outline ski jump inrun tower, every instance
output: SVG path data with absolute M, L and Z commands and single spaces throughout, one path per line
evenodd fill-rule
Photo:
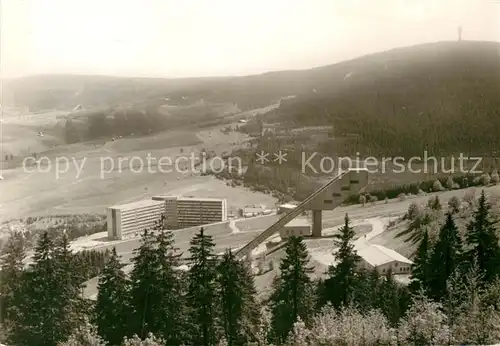
M 322 230 L 322 210 L 332 210 L 344 202 L 347 198 L 360 192 L 367 186 L 368 180 L 368 170 L 365 168 L 356 168 L 343 171 L 308 197 L 293 209 L 284 215 L 276 222 L 235 253 L 237 258 L 242 258 L 248 255 L 254 249 L 267 239 L 278 231 L 292 220 L 307 210 L 311 210 L 313 219 L 312 232 L 312 237 L 320 237 Z

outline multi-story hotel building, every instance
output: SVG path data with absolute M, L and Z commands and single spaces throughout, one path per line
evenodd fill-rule
M 165 211 L 165 202 L 154 200 L 143 200 L 137 202 L 113 206 L 107 208 L 107 225 L 108 237 L 111 239 L 123 239 L 124 236 L 150 229 L 154 227 L 161 218 L 161 216 Z
M 227 199 L 205 198 L 189 197 L 167 196 L 155 196 L 151 198 L 156 201 L 165 201 L 165 206 L 164 204 L 167 226 L 172 229 L 178 229 L 197 226 L 217 222 L 227 221 Z

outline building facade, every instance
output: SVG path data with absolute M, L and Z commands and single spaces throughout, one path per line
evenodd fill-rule
M 279 214 L 283 214 L 287 213 L 296 208 L 296 205 L 290 204 L 281 204 L 283 205 L 279 205 L 278 208 L 277 213 Z
M 243 215 L 245 218 L 254 217 L 262 214 L 263 212 L 263 208 L 259 206 L 247 206 L 243 208 Z
M 303 237 L 311 235 L 311 227 L 310 223 L 307 219 L 303 218 L 297 218 L 292 220 L 287 224 L 280 230 L 280 236 L 283 240 L 288 238 L 292 236 L 299 236 Z
M 179 229 L 213 223 L 227 221 L 228 218 L 227 203 L 226 199 L 188 197 L 168 196 L 154 196 L 152 199 L 156 201 L 164 201 L 164 209 L 166 217 L 167 227 L 173 229 Z
M 164 202 L 166 225 L 169 228 L 173 229 L 177 229 L 178 228 L 177 217 L 177 196 L 155 196 L 151 198 L 153 199 L 152 200 L 160 201 Z
M 411 267 L 413 262 L 395 251 L 379 245 L 370 245 L 358 251 L 358 255 L 362 258 L 358 264 L 359 267 L 368 270 L 376 268 L 379 273 L 383 275 L 391 271 L 394 275 L 403 274 L 407 275 L 411 273 Z
M 107 224 L 108 238 L 113 239 L 122 239 L 125 237 L 154 227 L 160 219 L 165 210 L 165 203 L 161 201 L 149 200 L 143 200 L 141 201 L 127 204 L 112 206 L 107 208 Z

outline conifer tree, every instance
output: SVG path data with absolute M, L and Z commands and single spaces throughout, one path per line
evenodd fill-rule
M 81 286 L 72 263 L 72 257 L 66 236 L 56 243 L 50 238 L 48 232 L 44 232 L 37 244 L 33 258 L 34 262 L 22 278 L 22 286 L 15 300 L 18 314 L 11 338 L 11 342 L 17 345 L 55 345 L 67 339 L 75 328 L 79 326 L 83 319 L 82 313 L 86 311 L 80 296 Z
M 380 290 L 381 278 L 380 274 L 376 268 L 373 268 L 369 273 L 368 277 L 369 299 L 370 304 L 369 307 L 371 309 L 375 308 L 377 305 Z
M 191 314 L 191 321 L 193 329 L 191 344 L 208 346 L 215 344 L 215 325 L 216 313 L 215 309 L 217 284 L 216 259 L 214 251 L 215 245 L 211 236 L 205 234 L 202 227 L 191 241 L 189 251 L 191 255 L 190 260 L 191 267 L 188 276 L 188 287 L 187 298 L 188 304 Z
M 421 214 L 420 206 L 413 202 L 413 203 L 410 204 L 406 213 L 404 217 L 406 219 L 412 221 L 420 214 Z
M 454 196 L 450 198 L 448 202 L 449 209 L 450 209 L 452 213 L 458 213 L 460 210 L 460 206 L 461 204 L 459 199 L 455 196 Z
M 380 276 L 376 270 L 368 271 L 364 269 L 360 269 L 357 273 L 356 285 L 352 287 L 353 293 L 350 302 L 356 306 L 361 312 L 367 312 L 376 307 L 379 297 Z M 319 300 L 318 308 L 322 308 L 324 305 L 324 301 Z M 324 290 L 326 287 L 317 287 Z M 322 284 L 321 281 L 318 286 Z
M 325 281 L 325 291 L 326 297 L 323 301 L 330 302 L 337 308 L 347 303 L 354 298 L 353 294 L 357 279 L 357 268 L 360 258 L 355 249 L 353 243 L 355 233 L 353 229 L 350 225 L 350 221 L 346 213 L 344 226 L 340 229 L 340 233 L 334 236 L 334 243 L 338 248 L 334 255 L 336 265 L 329 266 L 328 277 Z
M 242 321 L 243 332 L 246 340 L 256 340 L 262 315 L 260 306 L 257 300 L 257 291 L 251 266 L 243 261 L 241 262 L 242 270 L 241 274 L 244 285 L 245 298 L 244 311 Z
M 448 278 L 446 286 L 446 294 L 442 301 L 443 306 L 443 310 L 447 317 L 449 327 L 451 331 L 449 337 L 449 344 L 453 344 L 453 332 L 458 317 L 462 310 L 463 304 L 467 297 L 465 290 L 463 275 L 464 270 L 464 266 L 458 266 L 452 275 Z
M 491 282 L 497 277 L 500 272 L 500 250 L 499 241 L 493 221 L 490 214 L 490 206 L 487 201 L 484 190 L 483 190 L 478 201 L 478 207 L 474 213 L 473 220 L 468 224 L 467 229 L 466 240 L 470 250 L 466 253 L 470 264 L 474 258 L 477 260 L 478 267 L 483 277 L 485 282 Z
M 181 273 L 178 268 L 180 265 L 179 257 L 182 255 L 175 246 L 172 231 L 164 230 L 163 225 L 159 231 L 156 239 L 157 245 L 156 254 L 158 269 L 157 283 L 155 284 L 155 288 L 157 299 L 154 310 L 157 317 L 157 334 L 170 345 L 180 345 L 187 337 L 187 326 L 188 326 L 184 286 L 182 283 Z M 163 218 L 161 224 L 163 224 Z
M 412 292 L 415 293 L 422 291 L 427 292 L 429 288 L 430 276 L 430 267 L 431 245 L 429 241 L 428 231 L 426 229 L 418 247 L 414 261 L 412 265 L 411 281 L 409 287 Z
M 129 283 L 122 269 L 122 265 L 114 247 L 110 258 L 105 266 L 101 276 L 99 278 L 97 300 L 95 308 L 95 319 L 99 334 L 106 340 L 113 345 L 120 344 L 124 336 L 128 335 L 127 324 L 128 318 L 131 317 L 128 310 L 129 294 Z
M 227 250 L 218 266 L 218 275 L 219 301 L 222 327 L 224 331 L 224 337 L 229 346 L 237 345 L 241 345 L 248 341 L 245 328 L 254 325 L 256 326 L 255 315 L 251 315 L 255 312 L 255 288 L 253 284 L 253 278 L 247 275 L 247 270 L 242 263 L 236 260 L 231 250 Z
M 85 275 L 81 275 L 78 270 L 74 255 L 71 250 L 68 235 L 64 232 L 62 236 L 57 237 L 54 243 L 54 256 L 56 272 L 56 281 L 60 283 L 57 287 L 58 302 L 60 303 L 61 315 L 61 322 L 59 326 L 66 337 L 71 335 L 72 331 L 82 325 L 85 321 L 86 315 L 90 312 L 88 303 L 82 298 L 83 290 L 83 283 L 86 279 Z
M 17 311 L 9 338 L 10 343 L 18 345 L 28 345 L 32 344 L 47 345 L 53 345 L 62 340 L 61 338 L 57 338 L 54 334 L 58 322 L 54 313 L 50 306 L 57 298 L 52 294 L 52 290 L 55 286 L 53 262 L 53 257 L 54 245 L 47 232 L 44 232 L 41 236 L 36 245 L 33 258 L 34 263 L 30 267 L 22 276 L 20 284 L 21 286 L 14 296 Z M 43 328 L 51 328 L 46 333 Z
M 154 286 L 157 281 L 158 274 L 156 265 L 157 261 L 156 254 L 154 250 L 155 240 L 154 236 L 150 230 L 145 230 L 141 237 L 141 244 L 138 249 L 134 250 L 135 255 L 132 260 L 134 267 L 130 275 L 130 297 L 131 317 L 129 321 L 129 334 L 136 334 L 141 338 L 145 338 L 149 332 L 154 332 L 154 326 L 156 318 L 154 314 L 154 308 L 157 303 L 156 299 L 153 295 Z
M 172 345 L 182 344 L 186 332 L 186 316 L 183 289 L 178 268 L 180 255 L 175 247 L 172 232 L 164 230 L 164 215 L 153 229 L 144 231 L 141 244 L 133 260 L 135 266 L 131 274 L 131 287 L 130 291 L 132 314 L 132 324 L 128 334 L 136 334 L 140 337 L 144 338 L 150 333 L 160 336 Z
M 23 261 L 26 256 L 24 246 L 24 242 L 21 234 L 14 234 L 9 239 L 4 249 L 5 253 L 1 259 L 0 284 L 0 324 L 4 323 L 4 326 L 8 327 L 10 318 L 16 316 L 16 308 L 14 300 L 15 293 L 19 291 L 24 268 Z
M 443 210 L 438 196 L 434 196 L 436 197 L 430 200 L 429 201 L 429 205 L 430 209 L 437 211 Z
M 402 315 L 400 304 L 399 288 L 395 280 L 392 272 L 390 268 L 380 285 L 378 290 L 379 294 L 377 307 L 382 311 L 387 318 L 390 324 L 396 325 Z
M 430 289 L 430 293 L 431 297 L 437 300 L 441 300 L 445 296 L 447 287 L 446 287 L 448 278 L 453 274 L 458 266 L 459 266 L 462 254 L 462 245 L 459 233 L 452 216 L 451 212 L 446 214 L 446 220 L 439 233 L 438 239 L 433 249 L 430 261 L 431 272 Z
M 312 319 L 314 300 L 313 294 L 315 289 L 309 276 L 313 269 L 309 267 L 309 257 L 306 245 L 301 237 L 290 237 L 287 242 L 286 246 L 285 255 L 280 264 L 280 274 L 273 284 L 273 291 L 270 298 L 272 317 L 271 321 L 273 340 L 279 343 L 284 343 L 294 324 L 299 318 L 307 324 Z

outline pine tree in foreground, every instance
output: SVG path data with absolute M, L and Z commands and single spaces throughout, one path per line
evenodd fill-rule
M 186 335 L 186 314 L 184 299 L 184 290 L 180 280 L 179 263 L 179 255 L 175 247 L 172 232 L 164 230 L 164 217 L 162 216 L 153 230 L 146 230 L 143 234 L 141 244 L 133 260 L 135 266 L 131 274 L 131 287 L 130 292 L 132 313 L 131 326 L 127 335 L 136 334 L 143 339 L 150 332 L 166 340 L 169 345 L 178 345 L 182 343 Z
M 271 322 L 274 342 L 283 343 L 299 317 L 307 324 L 312 318 L 314 302 L 314 288 L 311 280 L 309 276 L 313 269 L 309 267 L 309 257 L 306 246 L 301 237 L 290 237 L 287 242 L 286 246 L 285 255 L 280 264 L 280 275 L 276 278 L 270 300 L 272 318 Z
M 154 289 L 158 278 L 157 265 L 156 267 L 157 260 L 155 250 L 155 238 L 151 231 L 145 230 L 141 237 L 141 244 L 138 249 L 134 250 L 135 255 L 132 260 L 134 267 L 130 275 L 130 297 L 131 317 L 129 321 L 128 334 L 137 334 L 139 338 L 143 338 L 147 336 L 149 332 L 155 332 L 155 322 L 157 318 L 154 313 L 155 304 L 158 297 L 154 296 Z
M 190 262 L 191 266 L 188 276 L 188 289 L 187 296 L 188 304 L 191 314 L 190 322 L 192 323 L 191 344 L 207 346 L 215 344 L 216 335 L 215 331 L 216 313 L 215 309 L 217 296 L 216 295 L 217 288 L 216 257 L 214 251 L 215 245 L 211 236 L 205 234 L 202 227 L 191 241 L 189 250 L 191 255 Z
M 390 269 L 384 277 L 378 288 L 378 298 L 376 307 L 385 315 L 389 323 L 394 326 L 397 325 L 400 318 L 403 314 L 405 309 L 406 308 L 401 305 L 404 300 L 403 294 L 404 292 L 402 288 L 401 289 L 394 279 L 394 275 Z
M 465 289 L 463 275 L 464 267 L 460 265 L 448 279 L 446 285 L 446 295 L 442 298 L 443 311 L 447 317 L 448 325 L 450 329 L 448 344 L 452 344 L 455 339 L 453 334 L 456 327 L 457 321 L 463 309 L 463 304 L 467 296 Z
M 381 289 L 382 279 L 377 269 L 378 268 L 373 268 L 368 274 L 367 280 L 362 280 L 367 282 L 368 294 L 368 298 L 367 300 L 369 304 L 365 307 L 364 311 L 372 309 L 377 306 L 379 300 Z M 357 301 L 358 305 L 359 305 L 359 300 Z
M 224 338 L 229 346 L 238 345 L 242 345 L 249 341 L 249 333 L 256 324 L 258 316 L 256 312 L 255 292 L 255 288 L 253 284 L 253 278 L 247 272 L 247 268 L 233 256 L 231 250 L 227 250 L 217 268 L 218 274 L 218 280 L 220 312 L 221 323 L 224 331 Z
M 357 269 L 360 258 L 354 247 L 353 240 L 355 236 L 355 232 L 350 225 L 350 221 L 346 213 L 344 226 L 340 229 L 340 233 L 334 236 L 334 242 L 337 248 L 338 248 L 334 254 L 336 264 L 329 267 L 328 273 L 328 277 L 325 281 L 324 297 L 321 301 L 332 303 L 334 307 L 338 308 L 349 303 L 354 297 L 354 291 L 358 281 L 357 274 Z
M 241 265 L 242 270 L 241 275 L 243 279 L 245 296 L 244 312 L 242 322 L 243 331 L 247 341 L 256 340 L 262 315 L 261 314 L 261 307 L 257 299 L 258 292 L 256 288 L 251 266 L 243 261 Z
M 381 287 L 384 277 L 381 278 L 377 270 L 374 268 L 370 271 L 361 268 L 357 273 L 356 284 L 353 288 L 352 298 L 349 303 L 355 305 L 362 313 L 367 312 L 377 307 L 380 299 Z M 320 281 L 317 285 L 319 291 L 318 296 L 325 295 L 324 291 L 322 292 L 319 290 L 325 290 L 324 284 Z M 325 305 L 319 299 L 317 308 L 321 308 Z
M 157 317 L 156 326 L 157 334 L 165 340 L 168 345 L 180 345 L 188 336 L 187 332 L 188 326 L 186 305 L 184 287 L 181 276 L 182 272 L 178 269 L 180 265 L 179 259 L 181 255 L 175 246 L 172 232 L 167 230 L 159 229 L 156 240 L 157 244 L 156 254 L 158 269 L 158 274 L 157 281 L 155 285 L 155 294 L 158 298 L 155 305 L 154 310 Z
M 416 293 L 421 291 L 428 292 L 429 286 L 430 276 L 431 272 L 430 267 L 431 245 L 429 239 L 428 232 L 429 231 L 425 230 L 421 241 L 417 249 L 415 258 L 412 266 L 411 281 L 409 287 L 411 292 Z
M 86 316 L 90 313 L 89 304 L 82 296 L 83 290 L 83 283 L 85 280 L 85 276 L 80 274 L 77 265 L 75 261 L 75 257 L 70 247 L 68 236 L 64 233 L 61 237 L 56 238 L 54 250 L 54 255 L 56 274 L 56 282 L 60 283 L 58 284 L 54 293 L 58 298 L 59 308 L 61 312 L 59 328 L 62 334 L 68 337 L 76 329 L 80 326 L 85 323 Z
M 98 286 L 98 292 L 95 310 L 95 318 L 99 333 L 102 337 L 113 345 L 120 344 L 124 336 L 128 334 L 127 322 L 130 317 L 128 308 L 129 296 L 129 283 L 122 269 L 123 265 L 120 261 L 115 248 L 113 248 L 110 259 L 107 262 L 99 279 Z
M 446 294 L 448 278 L 453 274 L 460 263 L 462 254 L 462 245 L 458 229 L 455 224 L 452 214 L 449 212 L 446 216 L 446 220 L 439 233 L 439 236 L 432 253 L 430 261 L 431 272 L 431 276 L 429 288 L 431 297 L 436 300 L 441 300 Z
M 17 315 L 16 308 L 14 299 L 15 293 L 19 291 L 23 273 L 23 261 L 26 255 L 25 252 L 23 239 L 21 234 L 14 234 L 9 239 L 4 249 L 5 253 L 3 257 L 0 260 L 1 264 L 0 279 L 0 324 L 3 324 L 8 330 L 9 321 Z
M 34 262 L 27 271 L 24 272 L 21 278 L 19 290 L 15 292 L 14 297 L 17 313 L 12 319 L 12 329 L 10 330 L 9 343 L 16 345 L 30 345 L 34 344 L 45 345 L 54 345 L 65 339 L 54 335 L 57 327 L 56 311 L 51 310 L 50 306 L 53 304 L 56 297 L 52 294 L 52 290 L 55 286 L 55 275 L 53 265 L 53 259 L 54 245 L 47 232 L 44 232 L 41 236 L 36 245 L 33 257 Z M 52 328 L 47 331 L 43 328 Z
M 492 282 L 500 273 L 500 250 L 499 239 L 496 233 L 495 222 L 491 220 L 490 209 L 491 208 L 487 201 L 484 190 L 483 190 L 479 199 L 477 209 L 474 213 L 473 220 L 468 224 L 467 229 L 466 240 L 469 247 L 467 254 L 467 258 L 470 264 L 476 258 L 478 267 L 483 277 L 485 282 Z
M 10 340 L 14 345 L 31 345 L 52 346 L 66 340 L 70 335 L 83 321 L 83 314 L 87 312 L 80 296 L 81 290 L 81 285 L 72 261 L 72 257 L 67 238 L 63 237 L 55 244 L 51 239 L 46 231 L 38 241 L 33 258 L 34 262 L 24 274 L 21 280 L 21 288 L 15 299 L 18 313 L 16 317 Z

